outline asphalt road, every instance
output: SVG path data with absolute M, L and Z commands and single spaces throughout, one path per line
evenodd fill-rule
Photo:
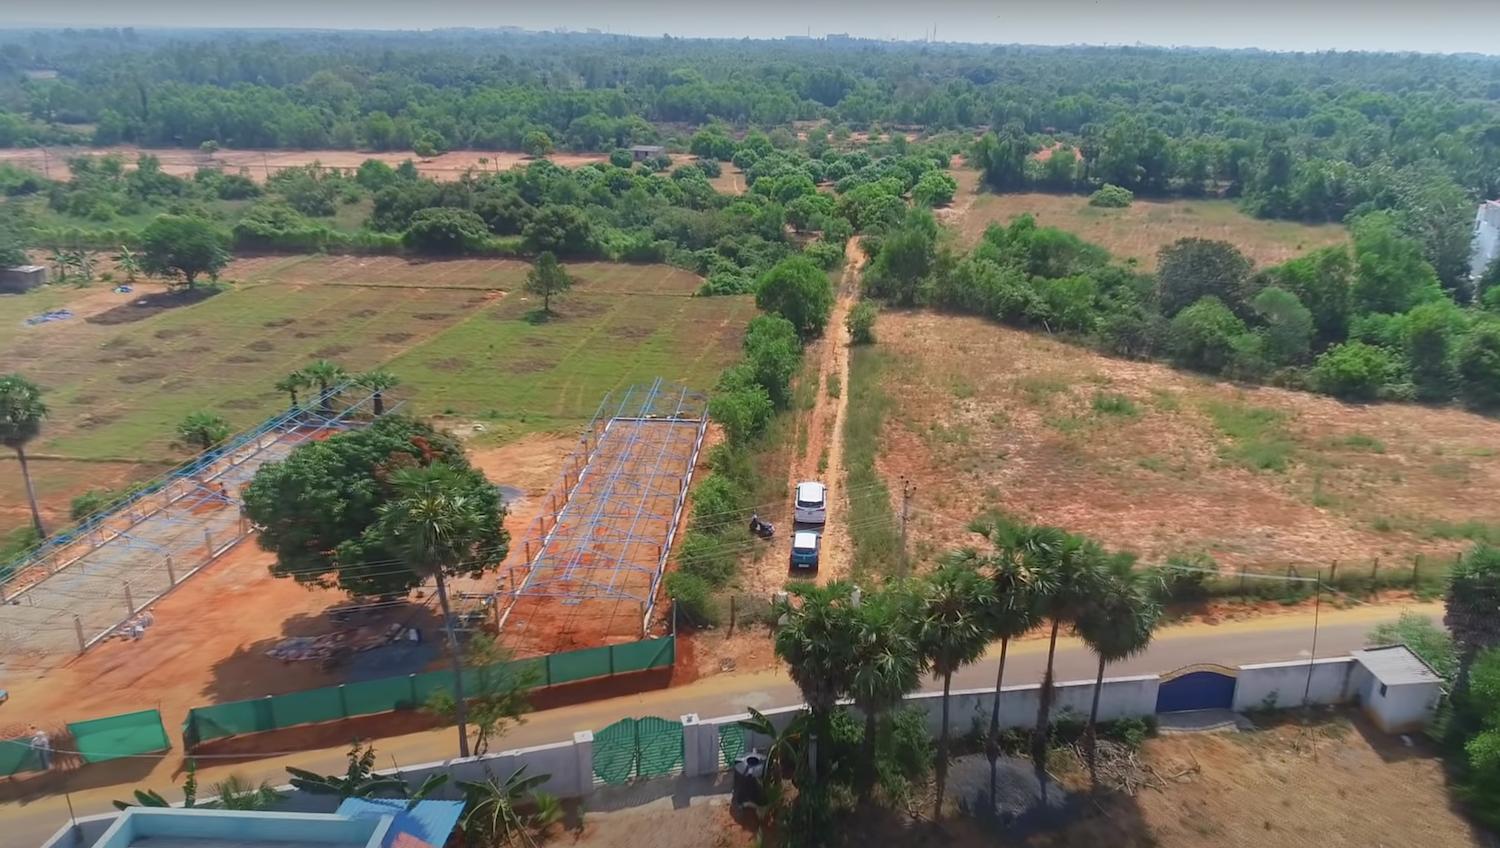
M 505 748 L 517 748 L 570 739 L 575 731 L 601 729 L 621 717 L 653 715 L 672 718 L 693 712 L 704 718 L 799 703 L 799 692 L 780 669 L 752 673 L 716 675 L 688 685 L 536 713 L 504 737 Z M 1109 676 L 1161 673 L 1197 663 L 1239 664 L 1304 659 L 1314 656 L 1313 614 L 1300 612 L 1211 625 L 1188 625 L 1164 629 L 1142 656 L 1110 666 Z M 111 811 L 111 799 L 127 797 L 132 789 L 146 784 L 175 800 L 177 754 L 172 753 L 148 770 L 143 762 L 132 779 L 116 785 L 87 785 L 101 782 L 85 768 L 46 788 L 50 794 L 0 804 L 0 842 L 7 848 L 41 844 L 68 820 L 68 802 L 78 817 Z M 1323 611 L 1317 629 L 1316 656 L 1337 656 L 1364 645 L 1365 636 L 1376 623 L 1394 619 L 1406 608 L 1440 620 L 1441 604 L 1389 606 Z M 267 757 L 253 762 L 218 765 L 200 759 L 198 778 L 205 788 L 233 773 L 252 779 L 284 783 L 287 763 L 324 773 L 343 772 L 345 747 Z M 382 766 L 437 761 L 456 755 L 453 729 L 421 732 L 377 741 Z M 1030 639 L 1011 646 L 1007 666 L 1007 686 L 1039 682 L 1046 664 L 1046 640 Z M 1055 665 L 1059 681 L 1093 679 L 1097 661 L 1076 639 L 1068 638 L 1059 641 Z M 986 659 L 955 673 L 954 689 L 993 687 L 998 644 Z M 941 686 L 929 679 L 923 689 L 936 690 Z

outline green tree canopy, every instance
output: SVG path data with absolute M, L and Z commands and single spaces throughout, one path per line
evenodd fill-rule
M 227 439 L 232 433 L 230 426 L 223 417 L 215 413 L 204 411 L 197 411 L 188 414 L 178 425 L 176 430 L 178 437 L 182 442 L 198 451 L 207 451 Z
M 1421 246 L 1416 242 L 1402 235 L 1393 217 L 1383 213 L 1374 213 L 1363 217 L 1353 225 L 1356 263 L 1356 271 L 1351 290 L 1352 306 L 1355 313 L 1404 313 L 1419 304 L 1443 298 L 1436 272 L 1423 256 Z
M 543 313 L 551 315 L 550 298 L 566 293 L 574 284 L 575 280 L 557 260 L 556 256 L 551 251 L 543 251 L 538 256 L 532 269 L 528 272 L 525 284 L 526 291 L 532 294 L 543 298 Z
M 802 256 L 793 256 L 779 262 L 757 281 L 756 304 L 763 311 L 781 316 L 791 323 L 799 335 L 805 338 L 821 334 L 827 323 L 834 301 L 833 289 L 826 274 L 808 259 Z
M 188 289 L 193 288 L 198 277 L 203 275 L 216 276 L 229 262 L 228 237 L 211 222 L 203 218 L 186 215 L 161 215 L 145 228 L 140 235 L 141 265 L 148 273 L 181 280 Z
M 1194 238 L 1185 238 L 1161 249 L 1158 255 L 1157 294 L 1162 313 L 1169 317 L 1209 296 L 1217 298 L 1223 303 L 1235 308 L 1242 302 L 1245 282 L 1252 264 L 1232 245 L 1225 242 Z
M 476 571 L 503 559 L 509 540 L 502 524 L 504 513 L 492 484 L 470 466 L 458 442 L 415 420 L 394 414 L 381 417 L 368 426 L 301 445 L 284 461 L 264 465 L 244 492 L 247 516 L 261 528 L 258 544 L 278 556 L 271 573 L 314 585 L 337 587 L 356 595 L 403 594 L 421 583 L 422 576 L 403 566 L 390 538 L 375 529 L 381 507 L 397 497 L 391 476 L 398 470 L 436 463 L 448 465 L 463 494 L 487 515 Z

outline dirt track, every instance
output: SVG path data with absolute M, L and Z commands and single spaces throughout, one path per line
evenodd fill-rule
M 856 236 L 846 246 L 846 262 L 824 336 L 807 347 L 808 360 L 817 362 L 817 371 L 805 374 L 804 379 L 815 379 L 812 407 L 797 425 L 806 432 L 805 449 L 795 456 L 788 470 L 787 488 L 788 498 L 799 481 L 820 480 L 829 486 L 828 507 L 817 579 L 820 584 L 847 577 L 851 570 L 851 548 L 846 519 L 847 501 L 840 488 L 843 481 L 843 443 L 841 435 L 847 410 L 847 389 L 849 373 L 849 338 L 844 319 L 858 299 L 859 272 L 865 259 Z M 786 581 L 793 528 L 789 522 L 784 530 L 779 528 L 773 555 L 762 558 L 747 582 L 753 594 L 763 595 L 779 590 Z M 831 376 L 836 378 L 838 397 L 832 397 L 829 390 Z

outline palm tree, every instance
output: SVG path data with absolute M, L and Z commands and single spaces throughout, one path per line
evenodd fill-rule
M 855 666 L 854 649 L 855 619 L 851 601 L 852 585 L 842 581 L 833 581 L 823 587 L 801 581 L 789 587 L 789 596 L 801 602 L 794 605 L 790 599 L 778 612 L 786 619 L 776 632 L 774 646 L 776 655 L 787 664 L 790 677 L 799 688 L 807 705 L 814 730 L 814 737 L 809 746 L 809 758 L 814 780 L 819 772 L 816 735 L 827 737 L 832 713 L 838 701 L 849 689 Z
M 1117 556 L 1110 559 L 1101 578 L 1100 590 L 1076 620 L 1077 633 L 1098 657 L 1098 667 L 1086 735 L 1087 757 L 1092 784 L 1097 788 L 1097 720 L 1105 668 L 1108 663 L 1121 661 L 1141 653 L 1149 645 L 1160 616 L 1160 608 L 1148 588 L 1142 574 L 1134 570 L 1130 556 Z
M 999 638 L 1001 645 L 989 729 L 986 739 L 986 755 L 991 768 L 991 803 L 996 800 L 1000 726 L 1000 707 L 1009 642 L 1033 629 L 1040 623 L 1039 598 L 1050 590 L 1047 570 L 1033 566 L 1060 537 L 1044 528 L 1019 524 L 992 516 L 977 519 L 970 526 L 970 530 L 989 540 L 994 551 L 983 556 L 972 549 L 959 550 L 949 558 L 956 562 L 969 562 L 982 566 L 989 572 L 991 597 L 986 609 L 986 622 L 992 639 Z
M 279 391 L 288 392 L 290 399 L 290 405 L 293 409 L 298 406 L 298 392 L 311 386 L 311 379 L 304 371 L 298 370 L 290 373 L 276 383 L 273 387 Z
M 466 704 L 463 688 L 461 656 L 446 585 L 446 574 L 468 567 L 483 559 L 482 549 L 488 537 L 486 528 L 494 521 L 478 503 L 463 493 L 457 477 L 451 468 L 441 463 L 430 466 L 399 470 L 391 478 L 399 498 L 380 506 L 380 525 L 389 546 L 416 574 L 434 579 L 443 618 L 454 682 L 454 713 L 459 732 L 460 756 L 470 757 Z
M 39 435 L 42 422 L 47 418 L 48 410 L 41 398 L 41 391 L 36 385 L 17 374 L 0 377 L 0 443 L 15 451 L 21 472 L 36 533 L 40 539 L 46 539 L 46 534 L 30 475 L 25 450 L 25 445 Z
M 378 417 L 385 413 L 383 393 L 400 385 L 400 379 L 388 371 L 377 369 L 360 375 L 354 379 L 358 385 L 372 392 L 372 399 L 374 414 Z
M 1062 623 L 1073 623 L 1088 603 L 1094 599 L 1098 584 L 1097 575 L 1106 556 L 1100 547 L 1090 540 L 1053 528 L 1037 528 L 1037 533 L 1051 539 L 1037 549 L 1033 562 L 1047 584 L 1046 593 L 1037 595 L 1038 610 L 1050 623 L 1049 645 L 1044 675 L 1040 691 L 1037 720 L 1032 739 L 1032 755 L 1039 777 L 1044 777 L 1051 709 L 1054 698 L 1054 668 L 1056 644 Z
M 904 696 L 919 687 L 924 663 L 911 632 L 913 618 L 909 609 L 909 595 L 889 590 L 866 598 L 856 607 L 854 617 L 854 665 L 848 693 L 865 717 L 865 729 L 862 743 L 864 768 L 861 789 L 866 798 L 873 787 L 876 770 L 876 736 L 880 714 L 900 705 Z
M 1454 702 L 1461 706 L 1465 704 L 1472 665 L 1480 652 L 1500 645 L 1500 548 L 1480 542 L 1468 551 L 1453 568 L 1445 600 L 1444 624 L 1450 630 L 1459 649 L 1459 662 L 1453 693 Z
M 330 409 L 332 398 L 327 396 L 331 388 L 345 381 L 348 376 L 347 372 L 337 364 L 325 359 L 320 359 L 307 366 L 303 371 L 307 378 L 317 385 L 319 395 L 322 399 L 322 407 L 325 411 Z
M 177 427 L 178 437 L 185 443 L 200 451 L 207 451 L 228 438 L 231 433 L 231 428 L 221 416 L 207 411 L 197 411 L 187 415 Z
M 989 631 L 986 625 L 987 586 L 977 571 L 963 563 L 949 563 L 940 568 L 919 586 L 914 609 L 916 640 L 920 651 L 930 664 L 933 672 L 943 677 L 942 722 L 940 727 L 934 820 L 941 818 L 948 764 L 950 691 L 952 675 L 959 668 L 981 658 L 989 640 Z

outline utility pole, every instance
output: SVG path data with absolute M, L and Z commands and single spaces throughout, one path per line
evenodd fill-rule
M 901 515 L 900 522 L 901 544 L 903 557 L 907 556 L 908 524 L 911 497 L 915 494 L 915 487 L 903 476 L 901 481 Z

